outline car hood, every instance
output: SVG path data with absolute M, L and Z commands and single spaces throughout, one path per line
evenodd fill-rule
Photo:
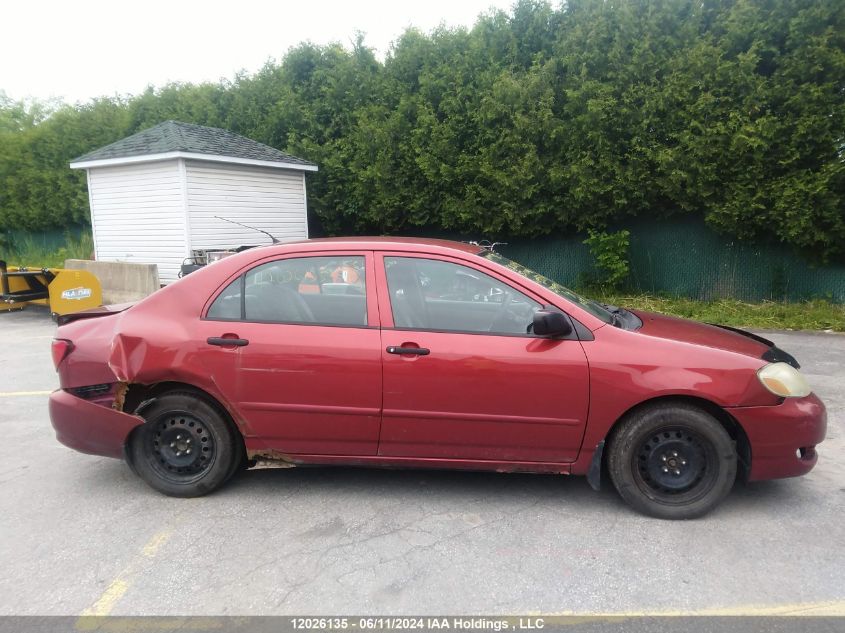
M 690 320 L 637 310 L 633 312 L 644 322 L 638 332 L 651 336 L 725 350 L 758 358 L 762 358 L 772 350 L 777 349 L 772 342 L 751 333 L 733 328 L 702 323 Z

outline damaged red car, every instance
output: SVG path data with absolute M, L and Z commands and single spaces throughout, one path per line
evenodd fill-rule
M 393 238 L 335 238 L 253 248 L 206 266 L 133 305 L 111 306 L 63 317 L 52 346 L 61 387 L 50 396 L 50 416 L 59 441 L 81 452 L 123 459 L 148 485 L 168 495 L 191 497 L 217 490 L 239 470 L 267 461 L 282 465 L 342 465 L 463 469 L 584 475 L 595 489 L 608 478 L 624 500 L 641 512 L 661 518 L 690 518 L 702 515 L 723 500 L 738 477 L 754 480 L 799 476 L 813 469 L 826 428 L 825 406 L 810 389 L 794 358 L 763 338 L 744 331 L 599 304 L 487 249 L 457 242 Z

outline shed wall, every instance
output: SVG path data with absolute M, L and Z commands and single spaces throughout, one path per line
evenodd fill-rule
M 157 264 L 162 284 L 175 281 L 183 259 L 188 253 L 183 188 L 179 160 L 89 169 L 88 175 L 90 199 L 96 258 L 102 261 L 119 261 L 137 263 Z
M 242 245 L 270 243 L 269 238 L 256 231 L 234 225 L 214 217 L 219 216 L 267 231 L 282 241 L 308 238 L 305 182 L 304 173 L 300 171 L 220 164 L 187 160 L 186 166 L 188 212 L 191 249 L 233 248 Z

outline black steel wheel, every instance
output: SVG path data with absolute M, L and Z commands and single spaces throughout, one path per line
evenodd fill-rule
M 146 421 L 131 438 L 128 454 L 134 470 L 153 488 L 171 496 L 192 497 L 210 493 L 225 483 L 243 460 L 242 442 L 226 417 L 215 405 L 196 395 L 184 392 L 169 392 L 158 397 L 140 413 Z
M 630 505 L 642 512 L 655 517 L 670 519 L 687 519 L 701 516 L 717 505 L 730 491 L 736 475 L 736 453 L 734 443 L 722 425 L 706 411 L 685 404 L 667 403 L 641 409 L 626 419 L 612 436 L 608 458 L 608 469 L 612 480 L 619 493 Z
M 216 441 L 204 422 L 188 411 L 173 411 L 159 416 L 153 423 L 153 427 L 146 437 L 149 444 L 147 449 L 154 458 L 151 462 L 161 475 L 177 481 L 188 482 L 205 474 L 213 465 L 216 455 Z

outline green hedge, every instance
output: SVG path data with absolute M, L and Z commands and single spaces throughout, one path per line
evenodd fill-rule
M 320 172 L 309 177 L 309 201 L 316 228 L 325 232 L 405 232 L 417 228 L 457 231 L 493 238 L 518 236 L 528 238 L 610 225 L 635 217 L 659 220 L 678 215 L 705 216 L 708 225 L 733 239 L 752 241 L 772 239 L 819 261 L 845 258 L 845 3 L 826 0 L 570 0 L 557 9 L 542 1 L 520 0 L 509 13 L 483 14 L 472 29 L 440 29 L 428 34 L 406 30 L 382 62 L 359 38 L 351 48 L 301 44 L 258 72 L 216 84 L 164 86 L 127 99 L 100 99 L 78 106 L 17 103 L 0 96 L 0 228 L 52 229 L 87 219 L 84 175 L 66 168 L 70 158 L 169 118 L 226 128 L 319 163 Z

